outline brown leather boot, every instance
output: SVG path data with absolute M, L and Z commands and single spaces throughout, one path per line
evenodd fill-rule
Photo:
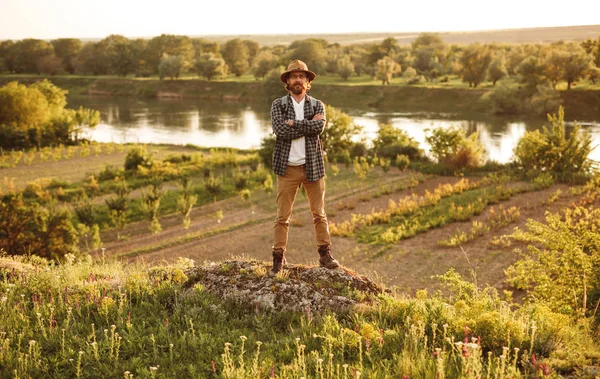
M 330 245 L 322 245 L 324 246 L 319 246 L 319 250 L 318 250 L 320 257 L 319 262 L 321 267 L 324 267 L 330 269 L 334 269 L 339 267 L 339 265 L 338 261 L 333 258 L 331 254 L 330 247 Z
M 272 256 L 273 254 L 273 266 L 271 270 L 269 272 L 269 276 L 273 278 L 276 274 L 282 270 L 283 266 L 286 262 L 283 251 L 273 251 Z

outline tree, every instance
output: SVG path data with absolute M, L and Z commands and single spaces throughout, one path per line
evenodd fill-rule
M 309 69 L 314 72 L 321 72 L 325 70 L 326 66 L 326 48 L 327 44 L 324 40 L 314 39 L 307 39 L 299 41 L 294 41 L 289 47 L 288 61 L 285 63 L 286 67 L 290 60 L 295 59 L 299 59 L 306 63 Z
M 39 59 L 37 63 L 37 71 L 41 74 L 48 74 L 53 76 L 64 72 L 62 60 L 54 55 L 48 55 Z
M 159 69 L 158 68 L 161 60 L 167 56 L 182 56 L 182 69 L 186 70 L 193 65 L 195 54 L 195 50 L 193 42 L 189 37 L 185 36 L 162 34 L 161 36 L 155 37 L 150 40 L 146 48 L 141 54 L 143 60 L 148 66 L 152 68 L 152 74 L 159 74 Z
M 75 66 L 75 71 L 78 73 L 97 75 L 104 75 L 108 73 L 110 64 L 107 56 L 103 50 L 103 48 L 96 43 L 90 42 L 85 44 L 77 56 Z
M 17 82 L 11 82 L 0 88 L 0 125 L 6 125 L 12 128 L 26 130 L 29 128 L 37 128 L 42 126 L 49 118 L 49 108 L 47 99 L 39 90 L 30 88 Z
M 382 81 L 382 85 L 388 84 L 389 85 L 391 81 L 393 73 L 395 72 L 397 63 L 389 57 L 384 57 L 377 62 L 377 66 L 376 79 Z
M 50 41 L 54 48 L 54 52 L 57 57 L 61 59 L 63 68 L 70 74 L 73 74 L 75 71 L 75 61 L 77 56 L 83 47 L 83 44 L 81 40 L 73 38 L 62 38 Z
M 11 73 L 15 71 L 15 65 L 14 46 L 14 42 L 10 40 L 0 41 L 0 56 L 3 63 L 4 69 L 8 70 Z
M 584 77 L 592 66 L 593 57 L 586 53 L 584 49 L 578 46 L 571 46 L 566 53 L 568 58 L 567 58 L 565 63 L 563 80 L 567 81 L 568 87 L 566 88 L 570 91 L 572 83 Z
M 460 71 L 463 81 L 468 82 L 470 87 L 476 88 L 485 78 L 489 66 L 492 59 L 492 54 L 489 47 L 475 43 L 468 46 L 463 51 L 460 57 L 461 70 Z
M 507 67 L 508 74 L 512 76 L 517 75 L 517 69 L 520 64 L 529 56 L 525 51 L 523 45 L 515 45 L 510 47 L 510 48 L 506 54 L 507 62 Z
M 191 183 L 188 177 L 184 177 L 179 181 L 181 188 L 181 193 L 177 199 L 177 208 L 183 217 L 183 223 L 184 229 L 188 229 L 191 224 L 190 214 L 193 207 L 197 203 L 198 196 L 193 194 Z
M 269 71 L 277 66 L 277 61 L 273 55 L 270 50 L 262 50 L 257 53 L 252 66 L 251 71 L 257 80 L 264 78 Z
M 428 81 L 440 75 L 443 70 L 443 68 L 439 61 L 438 57 L 436 55 L 434 50 L 428 47 L 419 47 L 417 50 L 413 51 L 414 58 L 414 64 L 413 68 L 415 68 L 419 74 L 424 76 L 426 79 Z
M 343 80 L 347 81 L 348 77 L 354 72 L 354 65 L 351 60 L 350 56 L 346 55 L 342 56 L 339 60 L 338 58 L 337 65 L 338 73 Z
M 593 66 L 589 68 L 588 73 L 588 79 L 593 83 L 591 84 L 595 84 L 597 79 L 600 78 L 600 68 Z
M 249 70 L 250 66 L 249 62 L 250 58 L 250 53 L 246 44 L 240 39 L 233 39 L 226 42 L 222 50 L 222 55 L 230 71 L 237 77 L 241 76 Z
M 99 112 L 81 108 L 77 111 L 70 109 L 65 109 L 66 101 L 66 91 L 55 86 L 47 80 L 32 84 L 28 87 L 13 81 L 0 88 L 0 147 L 22 148 L 39 147 L 49 145 L 66 144 L 77 139 L 77 134 L 81 126 L 86 125 L 93 127 L 99 122 Z
M 506 58 L 504 52 L 497 52 L 494 57 L 489 66 L 488 71 L 488 79 L 492 81 L 494 87 L 496 85 L 497 81 L 503 78 L 509 74 L 506 67 Z
M 542 61 L 536 56 L 529 56 L 517 67 L 516 72 L 519 76 L 519 81 L 524 84 L 531 88 L 535 88 L 539 84 L 543 83 L 546 79 L 545 72 L 545 67 Z
M 552 48 L 546 55 L 544 59 L 544 72 L 545 76 L 549 79 L 551 83 L 553 88 L 556 89 L 557 82 L 564 77 L 564 72 L 568 57 L 568 54 L 564 51 L 562 51 L 557 48 Z
M 114 44 L 111 48 L 109 52 L 110 71 L 113 73 L 124 77 L 136 71 L 138 67 L 138 53 L 131 41 L 122 41 Z
M 198 75 L 202 77 L 206 77 L 209 81 L 213 79 L 225 76 L 227 72 L 226 62 L 220 57 L 216 56 L 212 53 L 208 53 L 202 55 L 198 60 L 195 67 Z
M 424 76 L 428 81 L 433 78 L 435 78 L 443 73 L 447 50 L 447 46 L 441 38 L 439 34 L 435 33 L 421 33 L 411 44 L 413 56 L 415 57 L 413 66 L 419 74 Z
M 171 80 L 178 78 L 180 74 L 183 67 L 183 57 L 178 55 L 176 56 L 167 56 L 161 60 L 158 68 L 159 70 L 159 74 L 161 81 L 165 77 L 170 77 Z
M 37 39 L 25 39 L 15 43 L 11 48 L 14 58 L 14 70 L 18 73 L 39 73 L 37 65 L 42 58 L 53 54 L 53 46 L 45 41 Z
M 248 55 L 248 67 L 252 67 L 252 65 L 257 54 L 259 52 L 260 46 L 258 42 L 250 40 L 243 40 L 243 42 L 247 49 Z
M 385 56 L 393 57 L 400 49 L 397 39 L 392 37 L 388 37 L 381 42 L 380 48 L 384 55 Z
M 114 188 L 116 195 L 111 198 L 106 199 L 105 202 L 109 211 L 109 217 L 114 226 L 117 228 L 117 239 L 120 239 L 120 231 L 124 228 L 127 218 L 129 210 L 129 199 L 128 197 L 130 190 L 127 185 L 126 179 L 117 177 L 115 180 L 115 186 Z
M 591 55 L 593 58 L 594 62 L 593 62 L 596 67 L 600 68 L 600 37 L 597 37 L 599 38 L 595 40 L 589 39 L 587 40 L 582 42 L 581 45 L 587 53 Z

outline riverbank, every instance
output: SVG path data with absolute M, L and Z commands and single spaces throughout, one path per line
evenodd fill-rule
M 485 113 L 490 112 L 490 105 L 482 96 L 491 91 L 489 88 L 443 88 L 420 85 L 415 86 L 403 85 L 382 86 L 378 85 L 321 84 L 315 81 L 311 93 L 328 104 L 338 107 L 365 109 L 369 108 L 380 111 L 393 111 L 405 108 L 413 110 L 432 112 L 470 112 Z M 60 87 L 69 90 L 70 95 L 123 96 L 139 98 L 157 98 L 196 99 L 227 102 L 271 103 L 274 93 L 278 93 L 277 88 L 265 88 L 262 82 L 209 81 L 193 79 L 171 81 L 167 80 L 114 78 L 76 77 L 63 77 L 47 78 Z M 600 90 L 589 89 L 583 90 L 574 89 L 569 91 L 560 91 L 566 111 L 566 119 L 596 120 L 600 114 Z M 15 77 L 11 76 L 0 76 L 0 86 L 15 80 L 27 84 L 43 79 L 42 76 Z

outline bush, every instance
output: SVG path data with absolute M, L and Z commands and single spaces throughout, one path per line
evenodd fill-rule
M 467 137 L 463 129 L 452 127 L 447 129 L 439 128 L 431 131 L 431 135 L 427 136 L 426 141 L 431 145 L 431 152 L 440 164 L 455 169 L 480 167 L 483 154 L 483 148 L 478 138 L 478 133 L 474 133 Z
M 409 157 L 405 155 L 400 154 L 396 156 L 394 164 L 397 168 L 403 171 L 407 169 L 410 163 L 410 161 Z
M 353 120 L 350 116 L 338 109 L 330 106 L 326 106 L 326 113 L 327 121 L 323 132 L 321 136 L 324 151 L 329 155 L 336 156 L 349 149 L 354 144 L 353 139 L 356 136 L 361 135 L 363 130 L 362 126 L 355 124 Z
M 147 168 L 152 167 L 153 163 L 153 158 L 146 148 L 141 146 L 136 146 L 129 150 L 125 158 L 125 162 L 124 167 L 126 171 L 131 171 L 136 172 L 138 169 L 138 165 Z
M 588 157 L 592 149 L 592 140 L 589 132 L 580 132 L 580 126 L 575 123 L 574 128 L 567 139 L 564 124 L 564 110 L 561 106 L 557 115 L 548 115 L 548 119 L 551 123 L 550 130 L 544 125 L 542 132 L 537 131 L 527 132 L 519 141 L 514 151 L 516 163 L 526 171 L 553 172 L 559 181 L 568 181 L 578 175 L 590 173 L 592 166 L 592 162 Z
M 103 170 L 98 173 L 98 181 L 102 182 L 105 181 L 111 180 L 117 177 L 122 176 L 123 172 L 123 170 L 118 168 L 111 165 L 106 165 Z
M 274 151 L 276 138 L 275 135 L 269 135 L 261 140 L 261 145 L 258 151 L 258 154 L 261 160 L 265 167 L 272 169 L 273 157 L 273 153 Z
M 178 155 L 172 154 L 168 156 L 162 161 L 170 163 L 177 164 L 185 162 L 190 162 L 192 158 L 191 155 L 187 154 L 182 154 Z
M 423 151 L 419 148 L 419 144 L 411 138 L 403 131 L 394 127 L 389 124 L 381 124 L 376 137 L 373 141 L 373 152 L 379 156 L 394 159 L 395 159 L 398 154 L 405 155 L 411 159 L 416 160 L 422 157 Z

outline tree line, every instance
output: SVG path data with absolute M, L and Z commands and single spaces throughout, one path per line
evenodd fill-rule
M 259 81 L 272 70 L 285 66 L 292 59 L 303 59 L 314 72 L 340 76 L 344 81 L 353 75 L 368 75 L 388 85 L 393 77 L 403 76 L 411 85 L 423 81 L 447 81 L 449 75 L 457 75 L 472 88 L 487 81 L 494 84 L 506 77 L 514 77 L 522 83 L 535 86 L 543 82 L 555 87 L 560 80 L 566 82 L 569 90 L 574 82 L 587 79 L 594 83 L 600 76 L 600 38 L 586 40 L 580 43 L 559 41 L 551 44 L 484 44 L 474 43 L 467 45 L 446 44 L 438 33 L 422 33 L 409 45 L 402 47 L 394 37 L 387 38 L 379 43 L 343 45 L 328 43 L 325 39 L 311 38 L 296 41 L 288 45 L 262 46 L 256 41 L 235 38 L 221 44 L 200 38 L 165 34 L 149 39 L 129 39 L 120 35 L 111 35 L 97 42 L 84 42 L 74 38 L 64 38 L 48 41 L 36 39 L 10 40 L 0 42 L 0 72 L 47 74 L 111 75 L 145 77 L 153 76 L 175 79 L 184 74 L 193 74 L 211 80 L 230 75 L 240 76 L 251 74 Z

